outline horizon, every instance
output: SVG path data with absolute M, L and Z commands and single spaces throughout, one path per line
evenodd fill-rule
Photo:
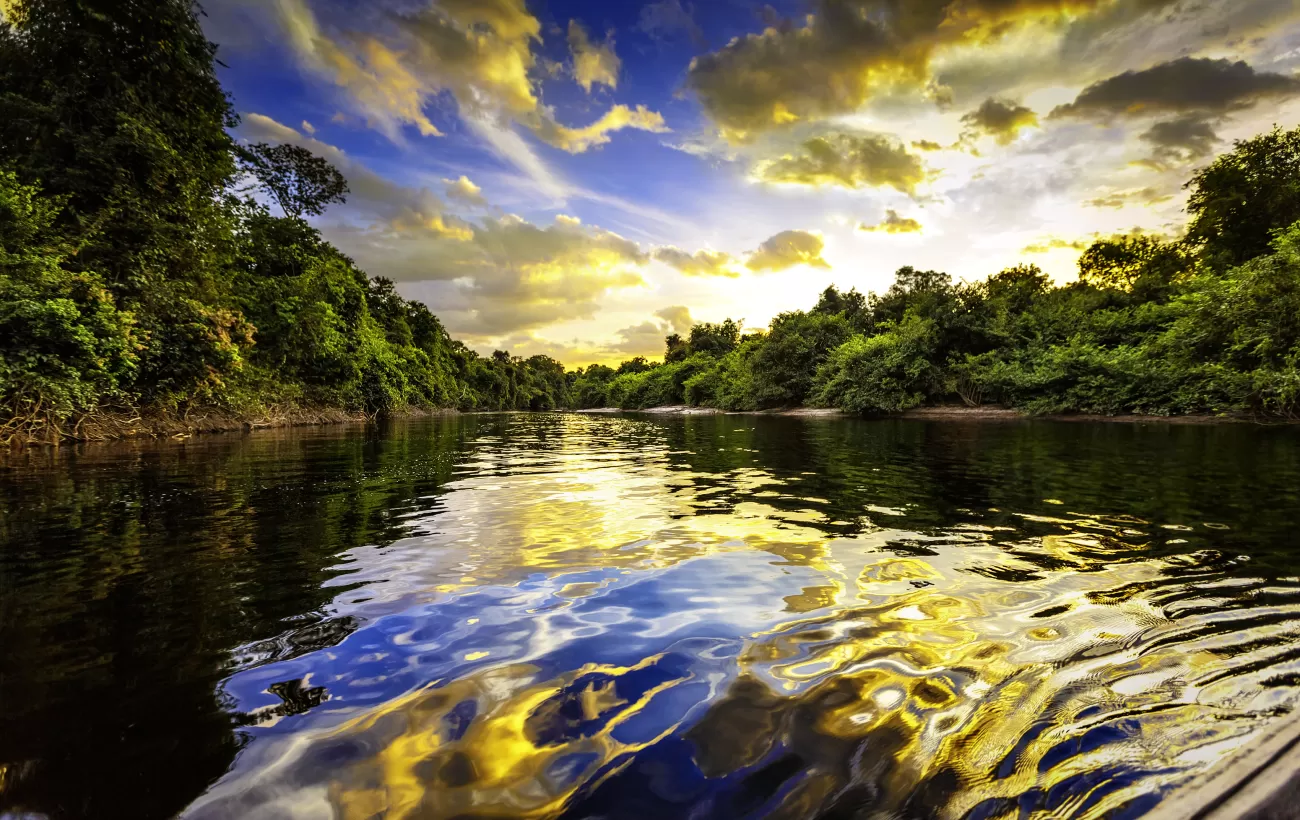
M 1079 253 L 1095 238 L 1138 230 L 1164 236 L 1182 230 L 1186 178 L 1237 139 L 1300 122 L 1300 9 L 1271 0 L 1186 4 L 1169 0 L 927 0 L 902 12 L 889 0 L 818 0 L 806 3 L 622 3 L 441 0 L 433 3 L 383 2 L 362 8 L 335 0 L 212 0 L 204 4 L 206 34 L 218 45 L 219 75 L 242 119 L 237 139 L 300 144 L 336 164 L 352 185 L 349 202 L 311 221 L 371 275 L 392 278 L 404 296 L 426 303 L 452 334 L 477 350 L 550 355 L 570 367 L 663 355 L 663 336 L 729 317 L 762 328 L 779 312 L 810 306 L 825 286 L 883 292 L 904 264 L 974 282 L 1017 263 L 1037 264 L 1058 283 L 1072 281 Z

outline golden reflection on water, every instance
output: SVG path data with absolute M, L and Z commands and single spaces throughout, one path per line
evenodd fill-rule
M 648 424 L 618 419 L 576 419 L 548 441 L 494 441 L 479 449 L 445 493 L 401 513 L 419 534 L 390 544 L 350 551 L 336 608 L 367 625 L 332 649 L 233 676 L 229 688 L 237 697 L 277 678 L 301 677 L 330 696 L 296 722 L 257 730 L 231 772 L 190 808 L 189 816 L 391 818 L 607 816 L 1101 817 L 1150 807 L 1142 802 L 1210 765 L 1292 702 L 1299 665 L 1300 587 L 1241 572 L 1241 559 L 1209 549 L 1180 554 L 1161 548 L 1181 533 L 1162 522 L 1072 512 L 1052 498 L 1052 515 L 976 509 L 945 526 L 907 529 L 907 509 L 864 504 L 852 535 L 830 499 L 798 493 L 787 478 L 756 465 L 694 470 Z M 725 444 L 744 451 L 744 435 Z

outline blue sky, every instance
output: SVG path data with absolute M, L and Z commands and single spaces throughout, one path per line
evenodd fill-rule
M 1138 229 L 1173 235 L 1183 224 L 1184 180 L 1233 139 L 1300 122 L 1300 8 L 1290 0 L 819 0 L 765 4 L 740 1 L 534 2 L 514 0 L 207 0 L 206 28 L 220 47 L 221 75 L 243 119 L 240 139 L 302 144 L 336 162 L 352 184 L 352 198 L 317 221 L 323 233 L 373 274 L 392 277 L 405 295 L 426 301 L 453 333 L 479 349 L 551 354 L 570 365 L 660 353 L 664 333 L 731 316 L 761 327 L 781 311 L 809 306 L 826 284 L 880 291 L 905 263 L 975 280 L 1022 261 L 1039 265 L 1062 282 L 1071 278 L 1078 253 L 1095 237 Z

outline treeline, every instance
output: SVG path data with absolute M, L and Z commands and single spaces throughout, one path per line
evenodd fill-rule
M 344 199 L 347 183 L 325 161 L 293 146 L 238 146 L 227 132 L 238 122 L 213 70 L 215 48 L 203 35 L 189 0 L 17 0 L 0 20 L 0 441 L 57 439 L 99 414 L 182 416 L 199 407 L 242 416 L 286 408 L 328 407 L 373 413 L 409 408 L 550 409 L 565 392 L 563 366 L 546 356 L 522 360 L 500 353 L 485 359 L 452 338 L 425 305 L 400 298 L 389 281 L 370 278 L 302 219 Z M 240 186 L 250 179 L 285 216 L 276 216 Z
M 570 371 L 549 357 L 481 356 L 452 338 L 425 305 L 403 299 L 386 279 L 369 277 L 303 220 L 346 198 L 346 181 L 323 160 L 292 146 L 238 145 L 228 132 L 238 121 L 214 73 L 215 47 L 203 37 L 189 0 L 16 0 L 0 22 L 0 441 L 56 440 L 99 417 L 172 416 L 213 408 L 236 417 L 296 408 L 331 408 L 378 413 L 424 408 L 541 410 L 609 406 L 637 408 L 680 403 L 736 410 L 814 405 L 862 413 L 889 412 L 934 402 L 1000 403 L 1034 412 L 1243 412 L 1294 416 L 1300 403 L 1300 131 L 1274 131 L 1238 145 L 1191 179 L 1187 236 L 1173 243 L 1142 235 L 1098 241 L 1081 257 L 1079 282 L 1055 288 L 1035 266 L 1019 266 L 977 283 L 954 283 L 947 274 L 904 268 L 884 295 L 827 289 L 812 310 L 780 314 L 764 332 L 745 332 L 738 321 L 696 325 L 685 338 L 669 336 L 662 364 L 634 360 Z
M 1057 288 L 1035 265 L 1020 265 L 974 283 L 955 283 L 946 273 L 903 267 L 886 293 L 868 295 L 829 287 L 811 310 L 781 313 L 764 332 L 745 333 L 736 321 L 695 325 L 687 338 L 668 336 L 662 365 L 634 358 L 615 369 L 595 364 L 576 374 L 571 395 L 577 407 L 642 408 L 683 403 L 733 411 L 814 405 L 863 414 L 893 412 L 936 403 L 999 404 L 1035 413 L 1239 413 L 1294 417 L 1300 412 L 1300 130 L 1275 130 L 1238 144 L 1188 181 L 1190 222 L 1185 236 L 1175 242 L 1140 234 L 1098 240 L 1079 259 L 1079 281 Z

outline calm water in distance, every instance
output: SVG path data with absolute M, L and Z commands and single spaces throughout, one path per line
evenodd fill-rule
M 505 415 L 457 416 L 364 429 L 346 427 L 33 452 L 0 469 L 0 816 L 62 818 L 693 818 L 1135 818 L 1290 710 L 1300 696 L 1300 429 L 1036 422 L 904 422 L 752 417 Z

